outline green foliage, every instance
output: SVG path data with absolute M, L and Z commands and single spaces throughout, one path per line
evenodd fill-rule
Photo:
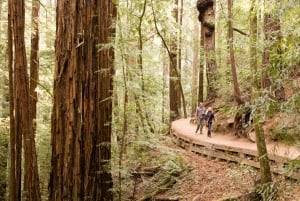
M 271 136 L 273 140 L 278 141 L 284 142 L 292 145 L 300 139 L 298 134 L 299 132 L 300 131 L 296 128 L 288 128 L 286 125 L 280 124 L 273 129 L 271 129 Z
M 278 140 L 289 144 L 294 144 L 298 142 L 299 142 L 300 138 L 299 134 L 300 130 L 300 125 L 296 122 L 299 122 L 300 117 L 299 113 L 300 109 L 300 92 L 293 94 L 287 101 L 281 104 L 280 105 L 280 114 L 279 119 L 271 130 L 271 136 L 274 140 Z
M 279 196 L 279 189 L 278 183 L 272 183 L 274 182 L 270 183 L 260 184 L 256 186 L 256 192 L 261 196 L 261 200 L 264 201 L 274 201 L 278 200 Z
M 295 172 L 299 172 L 300 166 L 300 161 L 299 159 L 295 159 L 295 160 L 288 161 L 290 162 L 286 165 L 285 166 L 283 170 L 284 173 L 290 175 Z M 300 145 L 298 142 L 298 147 L 300 147 Z

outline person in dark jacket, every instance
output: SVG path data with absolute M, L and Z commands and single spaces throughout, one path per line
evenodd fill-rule
M 203 126 L 204 128 L 205 119 L 205 115 L 206 111 L 205 107 L 204 107 L 202 102 L 200 102 L 199 105 L 199 107 L 197 107 L 195 115 L 195 117 L 197 120 L 197 128 L 195 132 L 197 135 L 197 133 L 200 128 L 200 134 L 202 134 Z
M 210 137 L 211 137 L 211 132 L 212 122 L 215 121 L 215 116 L 213 112 L 211 107 L 209 107 L 206 114 L 207 128 L 208 126 L 207 136 Z

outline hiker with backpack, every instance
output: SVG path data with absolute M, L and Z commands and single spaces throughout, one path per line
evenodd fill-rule
M 195 115 L 195 117 L 197 120 L 197 128 L 195 132 L 196 135 L 198 131 L 200 128 L 200 134 L 202 134 L 203 126 L 204 128 L 205 118 L 205 114 L 206 110 L 205 107 L 204 107 L 202 102 L 200 102 L 199 105 L 199 107 L 197 107 Z
M 209 107 L 206 113 L 205 118 L 207 122 L 208 131 L 207 134 L 208 137 L 211 137 L 211 133 L 212 121 L 215 121 L 215 117 L 211 107 Z

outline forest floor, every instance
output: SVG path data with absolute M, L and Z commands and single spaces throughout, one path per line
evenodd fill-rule
M 166 197 L 170 200 L 191 201 L 219 201 L 235 197 L 249 193 L 254 187 L 255 182 L 259 179 L 259 174 L 257 170 L 246 166 L 241 166 L 235 163 L 231 163 L 214 159 L 210 159 L 182 149 L 174 147 L 176 146 L 169 143 L 169 147 L 176 149 L 179 149 L 178 154 L 180 154 L 189 168 L 190 172 L 179 178 L 175 185 L 169 190 L 163 194 L 157 196 L 158 200 L 164 200 Z M 280 201 L 300 201 L 300 184 L 291 180 L 287 180 L 283 177 L 274 175 L 274 181 L 278 182 L 280 194 Z
M 157 196 L 156 200 L 169 200 L 192 201 L 219 201 L 249 193 L 254 187 L 255 183 L 259 178 L 259 172 L 255 169 L 245 166 L 209 158 L 195 154 L 195 153 L 178 148 L 175 144 L 170 143 L 168 146 L 178 150 L 178 154 L 182 157 L 189 169 L 189 173 L 179 177 L 174 186 L 169 190 L 164 193 Z M 282 176 L 274 175 L 272 180 L 277 183 L 280 195 L 280 201 L 300 201 L 300 184 L 293 180 L 286 179 Z M 209 138 L 205 135 L 194 134 L 196 126 L 194 125 L 186 125 L 186 122 L 178 126 L 184 129 L 193 138 L 201 138 L 204 140 L 213 140 L 222 141 L 223 136 L 225 142 L 229 138 L 234 138 L 234 136 L 227 134 L 213 134 L 212 138 Z M 234 142 L 239 144 L 242 146 L 246 141 L 242 139 L 238 139 L 242 142 Z M 290 149 L 289 154 L 295 153 L 296 152 Z M 254 142 L 252 146 L 256 146 Z

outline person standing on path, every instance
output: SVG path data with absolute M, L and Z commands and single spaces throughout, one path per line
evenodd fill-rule
M 207 135 L 209 137 L 211 137 L 211 133 L 212 121 L 215 121 L 215 117 L 211 107 L 209 107 L 205 116 L 206 117 L 208 130 Z
M 200 134 L 202 134 L 202 131 L 204 126 L 205 118 L 205 114 L 206 110 L 205 107 L 204 107 L 202 102 L 200 102 L 199 104 L 199 108 L 198 106 L 196 110 L 195 116 L 197 120 L 197 128 L 195 132 L 197 135 L 197 133 L 200 128 Z

